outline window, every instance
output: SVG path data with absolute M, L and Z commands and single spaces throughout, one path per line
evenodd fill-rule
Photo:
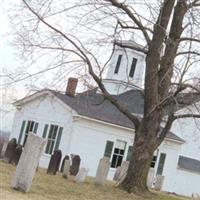
M 166 154 L 165 153 L 161 153 L 160 156 L 157 170 L 157 175 L 162 175 L 165 161 L 166 157 Z
M 52 154 L 55 149 L 56 151 L 59 147 L 60 142 L 63 130 L 63 127 L 58 127 L 60 126 L 56 125 L 51 124 L 49 130 L 48 134 L 47 143 L 45 151 L 45 153 L 50 154 Z M 43 133 L 43 138 L 46 138 L 46 134 L 48 130 L 48 125 L 45 125 Z
M 136 66 L 137 60 L 138 59 L 134 58 L 132 60 L 131 69 L 130 67 L 129 77 L 133 78 Z
M 129 161 L 130 161 L 132 153 L 133 147 L 134 146 L 129 146 L 126 160 Z
M 114 151 L 111 163 L 111 167 L 113 168 L 117 168 L 118 166 L 122 166 L 121 165 L 123 158 L 126 146 L 126 142 L 118 140 L 117 140 Z
M 106 144 L 106 146 L 104 154 L 105 157 L 109 157 L 110 158 L 112 153 L 113 147 L 114 142 L 110 141 L 107 141 Z
M 25 134 L 23 143 L 23 147 L 25 145 L 28 135 L 29 132 L 32 132 L 36 134 L 37 133 L 38 123 L 38 122 L 28 120 L 27 123 L 25 130 Z M 23 121 L 22 124 L 21 130 L 23 127 L 23 123 L 25 127 L 25 121 Z
M 150 164 L 151 168 L 154 168 L 157 160 L 157 156 L 153 156 L 153 158 L 151 162 L 151 166 Z
M 122 55 L 119 55 L 118 58 L 117 62 L 114 73 L 117 74 L 119 70 L 120 65 L 121 63 Z

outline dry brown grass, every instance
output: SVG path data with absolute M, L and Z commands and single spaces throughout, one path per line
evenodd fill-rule
M 82 184 L 78 184 L 74 182 L 72 177 L 68 180 L 62 178 L 60 173 L 55 176 L 49 175 L 46 174 L 45 170 L 41 169 L 38 171 L 34 179 L 31 189 L 28 193 L 22 193 L 12 189 L 10 186 L 11 177 L 15 170 L 15 167 L 11 165 L 3 163 L 4 162 L 0 161 L 0 199 L 3 200 L 182 200 L 187 200 L 181 197 L 177 197 L 156 193 L 148 196 L 140 197 L 129 194 L 115 187 L 113 183 L 109 182 L 104 186 L 95 186 L 92 179 L 88 178 L 86 182 Z

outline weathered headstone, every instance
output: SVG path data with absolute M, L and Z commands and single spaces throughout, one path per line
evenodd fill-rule
M 8 143 L 4 156 L 4 159 L 3 160 L 7 163 L 11 163 L 12 159 L 14 155 L 17 144 L 17 142 L 15 138 L 12 138 Z
M 16 149 L 15 150 L 14 155 L 13 155 L 11 163 L 17 165 L 19 161 L 20 157 L 22 153 L 22 149 L 23 149 L 22 145 L 17 145 Z
M 118 181 L 120 177 L 121 171 L 121 167 L 120 166 L 118 167 L 117 168 L 114 175 L 113 179 L 114 181 Z
M 68 155 L 66 155 L 63 159 L 60 171 L 63 172 L 65 163 L 65 160 L 69 160 L 70 159 Z
M 62 154 L 61 150 L 55 150 L 52 156 L 51 157 L 48 167 L 47 172 L 47 174 L 55 175 L 56 173 L 59 169 L 60 164 L 61 160 Z
M 164 176 L 160 175 L 157 175 L 156 178 L 155 182 L 154 187 L 155 190 L 160 191 L 162 190 L 162 186 L 164 181 Z
M 81 159 L 79 155 L 71 155 L 72 163 L 71 167 L 70 168 L 70 174 L 74 176 L 76 176 L 79 170 Z
M 84 168 L 80 168 L 79 172 L 78 173 L 75 178 L 75 181 L 78 183 L 83 183 L 85 180 L 87 176 L 89 169 Z
M 67 179 L 69 177 L 70 165 L 70 160 L 68 159 L 66 159 L 64 163 L 63 172 L 62 176 L 64 176 L 62 177 Z
M 130 162 L 128 161 L 123 161 L 121 167 L 118 181 L 119 181 L 120 184 L 124 179 L 126 177 L 129 165 Z
M 150 168 L 148 173 L 147 182 L 147 186 L 148 188 L 152 188 L 154 179 L 154 175 L 155 171 L 153 168 Z
M 96 174 L 95 180 L 95 184 L 99 185 L 103 185 L 105 182 L 107 178 L 108 173 L 110 168 L 110 164 L 111 164 L 108 157 L 102 157 L 104 158 L 100 159 Z
M 33 133 L 30 132 L 28 135 L 27 141 L 26 143 L 23 151 L 18 164 L 16 170 L 15 174 L 11 182 L 11 187 L 20 191 L 27 192 L 28 192 L 31 186 L 36 170 L 37 166 L 38 166 L 39 160 L 42 154 L 46 141 L 42 138 Z
M 3 144 L 3 146 L 1 152 L 1 158 L 4 158 L 7 147 L 8 143 L 8 141 L 5 141 Z

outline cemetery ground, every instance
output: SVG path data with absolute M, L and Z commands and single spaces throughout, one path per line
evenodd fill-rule
M 0 160 L 0 199 L 3 200 L 48 200 L 107 200 L 140 200 L 187 200 L 190 198 L 179 197 L 177 196 L 167 195 L 159 193 L 154 193 L 150 195 L 141 197 L 135 196 L 131 194 L 127 194 L 127 193 L 115 187 L 115 183 L 111 182 L 107 182 L 105 186 L 98 186 L 94 185 L 92 178 L 87 178 L 86 182 L 79 184 L 73 181 L 73 177 L 68 178 L 70 179 L 65 180 L 59 172 L 55 176 L 46 174 L 46 170 L 40 168 L 37 172 L 30 190 L 28 193 L 23 193 L 15 190 L 10 187 L 10 184 L 12 176 L 15 171 L 15 166 L 13 165 L 7 164 Z

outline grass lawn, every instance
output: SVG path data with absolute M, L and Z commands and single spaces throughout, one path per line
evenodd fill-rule
M 61 174 L 57 174 L 56 176 L 51 175 L 47 175 L 45 170 L 41 169 L 37 172 L 32 185 L 30 191 L 26 194 L 12 189 L 10 186 L 11 178 L 15 170 L 15 166 L 3 163 L 4 162 L 0 161 L 0 200 L 186 200 L 186 198 L 178 197 L 171 196 L 158 193 L 153 194 L 149 196 L 140 197 L 129 194 L 115 187 L 114 183 L 109 182 L 104 186 L 95 186 L 91 178 L 88 178 L 86 182 L 82 184 L 78 184 L 74 182 L 72 177 L 67 180 L 62 178 Z

